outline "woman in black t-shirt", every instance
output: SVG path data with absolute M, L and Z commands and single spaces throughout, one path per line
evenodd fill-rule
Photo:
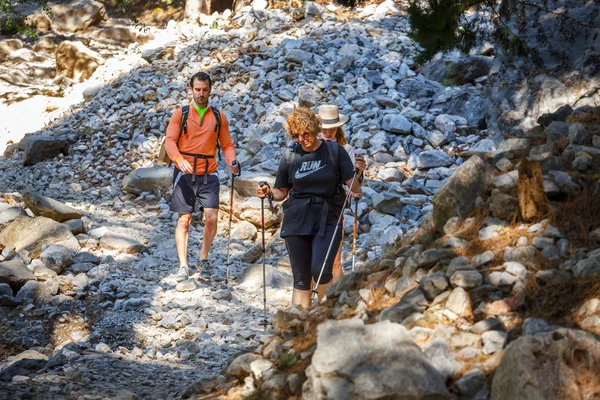
M 281 237 L 285 240 L 291 263 L 294 280 L 292 303 L 308 307 L 311 299 L 311 279 L 318 280 L 329 245 L 333 240 L 333 245 L 318 285 L 318 299 L 322 298 L 332 279 L 332 265 L 341 240 L 341 229 L 338 229 L 334 239 L 335 226 L 343 207 L 345 195 L 341 186 L 342 181 L 354 192 L 358 192 L 360 184 L 358 179 L 352 180 L 355 168 L 359 177 L 365 167 L 365 160 L 357 155 L 354 167 L 348 154 L 338 143 L 321 141 L 317 136 L 321 129 L 321 123 L 313 111 L 307 108 L 296 108 L 288 117 L 285 128 L 289 136 L 300 144 L 293 149 L 287 149 L 280 162 L 274 187 L 271 191 L 267 186 L 257 188 L 257 195 L 262 198 L 267 197 L 273 200 L 280 201 L 289 197 L 283 205 L 284 217 L 281 229 Z

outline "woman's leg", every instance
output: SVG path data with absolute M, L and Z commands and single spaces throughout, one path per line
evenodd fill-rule
M 309 307 L 311 304 L 311 270 L 312 248 L 312 240 L 313 236 L 289 236 L 285 238 L 286 247 L 290 258 L 294 283 L 292 299 L 292 305 L 300 305 L 303 307 Z
M 324 236 L 314 236 L 312 243 L 312 256 L 311 269 L 313 278 L 318 284 L 317 291 L 319 300 L 323 299 L 327 287 L 331 285 L 333 277 L 332 270 L 334 260 L 341 242 L 341 232 L 338 228 L 335 238 L 332 237 L 336 226 L 327 226 L 325 230 Z M 325 260 L 326 254 L 333 239 L 333 244 L 329 256 L 326 263 Z
M 343 243 L 343 241 L 344 235 L 342 230 L 340 245 L 339 247 L 333 264 L 333 268 L 332 273 L 333 277 L 331 282 L 332 284 L 336 282 L 344 276 L 341 259 L 342 247 L 341 243 Z

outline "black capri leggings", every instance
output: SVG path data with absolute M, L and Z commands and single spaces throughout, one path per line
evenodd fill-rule
M 327 225 L 323 236 L 313 235 L 291 236 L 285 237 L 285 241 L 290 259 L 294 281 L 294 288 L 298 290 L 310 290 L 311 278 L 316 282 L 318 278 L 325 259 L 326 254 L 334 233 L 335 225 Z M 333 279 L 332 268 L 341 241 L 341 229 L 338 229 L 337 233 L 319 284 L 327 284 Z

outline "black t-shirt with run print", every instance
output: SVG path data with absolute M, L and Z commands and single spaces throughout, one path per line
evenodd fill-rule
M 335 171 L 339 171 L 343 183 L 353 177 L 354 169 L 351 159 L 344 148 L 338 144 L 338 158 L 339 166 L 332 166 L 327 143 L 323 142 L 314 152 L 305 152 L 300 147 L 294 155 L 291 167 L 288 163 L 288 157 L 283 156 L 279 165 L 274 188 L 289 188 L 291 197 L 284 203 L 284 219 L 282 224 L 281 237 L 296 235 L 316 235 L 323 220 L 323 199 L 328 200 L 327 225 L 335 224 L 339 215 L 342 211 L 344 195 L 336 195 L 338 188 L 337 175 Z M 285 152 L 292 151 L 288 148 Z

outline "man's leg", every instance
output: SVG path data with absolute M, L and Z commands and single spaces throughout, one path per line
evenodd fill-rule
M 204 212 L 205 224 L 203 232 L 203 238 L 201 251 L 200 256 L 200 260 L 207 260 L 209 252 L 215 237 L 217 231 L 218 213 L 218 209 L 212 208 L 205 208 Z
M 179 214 L 178 221 L 175 233 L 175 237 L 176 247 L 178 255 L 180 266 L 188 266 L 187 258 L 188 238 L 188 234 L 189 228 L 192 218 L 192 214 Z

